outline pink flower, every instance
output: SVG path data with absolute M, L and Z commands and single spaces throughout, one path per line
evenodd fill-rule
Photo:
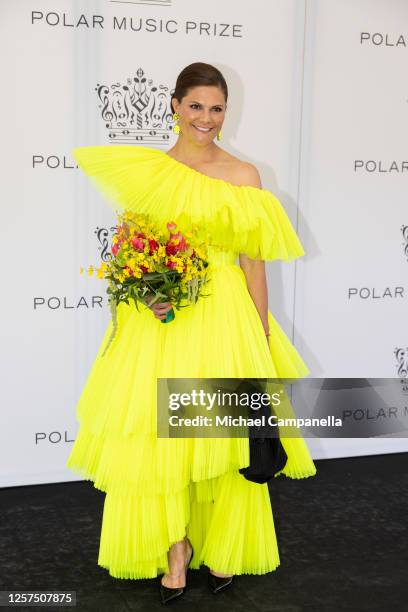
M 132 238 L 131 243 L 135 250 L 139 252 L 143 252 L 144 250 L 144 243 L 142 238 L 136 236 Z
M 177 226 L 176 223 L 172 222 L 168 222 L 166 226 L 169 231 L 170 232 L 176 229 Z

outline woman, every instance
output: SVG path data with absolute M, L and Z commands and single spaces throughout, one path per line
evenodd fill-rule
M 104 357 L 101 353 L 112 330 L 109 324 L 77 407 L 80 428 L 67 465 L 94 482 L 94 486 L 106 492 L 98 563 L 117 578 L 148 578 L 162 574 L 160 589 L 163 604 L 181 595 L 185 591 L 187 567 L 198 569 L 204 563 L 209 569 L 209 583 L 214 593 L 231 584 L 234 574 L 263 574 L 274 570 L 280 563 L 267 484 L 258 484 L 245 479 L 239 470 L 249 464 L 248 438 L 205 438 L 168 439 L 156 437 L 156 383 L 158 377 L 213 377 L 217 378 L 260 377 L 303 377 L 309 373 L 305 364 L 268 309 L 264 260 L 293 259 L 305 253 L 280 201 L 270 192 L 262 188 L 256 167 L 231 155 L 213 141 L 220 137 L 227 107 L 228 89 L 224 78 L 217 68 L 205 63 L 193 63 L 179 74 L 172 100 L 178 142 L 167 152 L 143 146 L 113 146 L 79 147 L 73 153 L 80 166 L 112 205 L 148 214 L 159 223 L 176 222 L 182 232 L 194 224 L 206 230 L 210 279 L 205 292 L 210 295 L 177 312 L 174 321 L 161 324 L 172 304 L 157 303 L 142 311 L 122 303 L 118 309 L 118 332 Z M 281 472 L 292 478 L 303 478 L 317 473 L 303 438 L 281 439 L 289 459 Z

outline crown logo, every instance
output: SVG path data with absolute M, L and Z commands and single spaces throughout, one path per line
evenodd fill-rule
M 397 373 L 400 378 L 401 387 L 402 391 L 405 395 L 408 395 L 408 347 L 403 348 L 401 347 L 396 347 L 394 351 L 395 356 L 397 361 Z
M 97 227 L 94 232 L 97 238 L 98 245 L 98 249 L 100 252 L 100 257 L 103 262 L 107 262 L 111 260 L 113 256 L 110 250 L 110 243 L 112 235 L 117 228 L 114 226 L 109 228 L 103 227 Z
M 403 247 L 404 253 L 408 260 L 408 227 L 407 225 L 403 225 L 402 227 L 401 225 L 401 232 L 404 240 Z
M 398 376 L 403 377 L 408 376 L 408 347 L 404 348 L 398 347 L 394 349 L 394 354 L 397 360 L 397 370 Z
M 147 79 L 142 68 L 138 68 L 134 77 L 127 79 L 126 84 L 116 83 L 111 85 L 99 84 L 95 88 L 100 102 L 101 116 L 108 131 L 108 139 L 120 143 L 142 142 L 146 145 L 167 144 L 174 124 L 173 114 L 170 105 L 171 95 L 175 92 L 164 85 L 154 86 L 152 79 Z

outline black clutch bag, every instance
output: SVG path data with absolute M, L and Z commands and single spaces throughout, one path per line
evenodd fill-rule
M 287 462 L 287 455 L 280 440 L 278 426 L 273 426 L 268 424 L 268 417 L 272 415 L 270 405 L 262 405 L 259 409 L 255 410 L 249 408 L 249 416 L 253 418 L 258 418 L 264 416 L 265 426 L 248 426 L 250 459 L 250 464 L 246 467 L 238 470 L 247 480 L 261 484 L 265 483 L 272 479 L 276 473 L 283 469 Z M 243 381 L 239 388 L 239 392 L 253 393 L 256 386 L 250 379 Z
M 287 455 L 283 447 L 279 437 L 277 438 L 250 438 L 249 442 L 250 448 L 250 465 L 244 468 L 238 470 L 247 480 L 262 484 L 267 482 L 272 479 L 277 472 L 285 467 L 287 460 Z

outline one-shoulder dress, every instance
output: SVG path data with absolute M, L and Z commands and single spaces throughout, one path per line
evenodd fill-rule
M 104 145 L 74 148 L 72 153 L 79 166 L 115 211 L 128 210 L 147 215 L 164 229 L 170 220 L 183 232 L 195 227 L 202 228 L 208 245 L 209 281 L 205 287 L 206 297 L 187 307 L 176 311 L 175 320 L 164 324 L 147 308 L 137 309 L 133 303 L 119 303 L 117 333 L 104 356 L 103 352 L 112 331 L 112 320 L 107 326 L 76 408 L 79 429 L 66 465 L 106 493 L 105 497 L 97 563 L 118 578 L 150 578 L 169 571 L 167 553 L 172 544 L 188 536 L 195 550 L 190 567 L 197 570 L 202 564 L 222 573 L 245 574 L 264 574 L 277 568 L 280 562 L 268 485 L 248 481 L 238 470 L 249 465 L 249 438 L 162 438 L 157 436 L 157 378 L 251 378 L 274 377 L 299 378 L 309 375 L 308 367 L 268 309 L 270 337 L 266 339 L 261 319 L 249 292 L 243 270 L 235 262 L 241 252 L 254 259 L 288 261 L 304 255 L 303 247 L 280 201 L 268 189 L 234 185 L 221 179 L 209 177 L 170 156 L 163 150 L 137 145 Z M 303 436 L 281 438 L 289 460 L 279 474 L 298 479 L 315 475 L 316 469 Z

